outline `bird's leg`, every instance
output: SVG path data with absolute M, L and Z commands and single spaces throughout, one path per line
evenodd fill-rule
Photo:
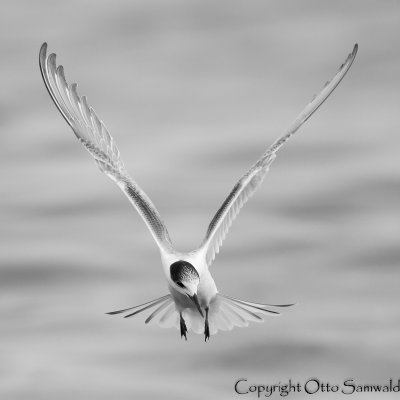
M 208 315 L 209 307 L 205 308 L 206 315 L 205 318 L 205 328 L 204 332 L 205 338 L 205 343 L 210 337 L 209 324 L 208 319 Z
M 185 321 L 184 320 L 181 311 L 180 313 L 180 322 L 181 338 L 184 336 L 186 341 L 187 339 L 186 333 L 188 332 Z

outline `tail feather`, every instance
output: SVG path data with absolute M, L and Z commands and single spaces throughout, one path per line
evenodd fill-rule
M 187 326 L 188 330 L 192 330 L 194 333 L 198 334 L 202 334 L 204 331 L 204 319 L 200 314 L 197 309 L 192 309 L 188 308 L 188 309 L 183 310 L 182 314 Z M 211 329 L 211 324 L 210 326 L 210 331 Z
M 217 319 L 217 329 L 225 331 L 229 331 L 233 329 L 234 325 L 230 318 L 226 315 L 225 311 L 220 307 L 219 312 L 219 317 L 221 317 Z
M 158 325 L 163 328 L 178 327 L 179 321 L 179 317 L 175 307 L 175 303 L 171 303 L 167 309 L 165 310 L 163 314 L 160 318 L 158 322 Z
M 169 294 L 153 300 L 139 305 L 116 311 L 108 312 L 105 314 L 112 315 L 124 313 L 131 310 L 138 309 L 134 312 L 123 317 L 125 318 L 130 317 L 139 313 L 155 306 L 162 302 L 171 301 L 171 295 Z
M 145 321 L 145 324 L 149 323 L 152 319 L 158 315 L 158 314 L 172 303 L 172 300 L 170 299 L 168 299 L 162 303 Z
M 163 303 L 167 301 L 168 299 L 167 300 L 163 299 L 158 299 L 160 300 L 155 301 L 148 305 L 138 310 L 134 311 L 134 312 L 124 316 L 124 318 L 128 318 L 138 314 L 148 309 L 152 308 L 160 303 Z
M 223 302 L 219 308 L 223 309 L 232 322 L 234 326 L 241 327 L 247 327 L 249 324 L 248 320 L 247 320 L 234 309 L 224 303 Z
M 230 298 L 226 298 L 232 305 L 248 312 L 259 319 L 263 319 L 256 314 L 253 312 L 261 312 L 269 314 L 277 315 L 281 315 L 280 314 L 279 312 L 266 309 L 258 305 L 255 305 L 256 303 L 251 304 L 240 300 L 233 300 Z
M 280 305 L 274 304 L 267 304 L 257 303 L 241 300 L 228 296 L 224 295 L 223 297 L 231 300 L 237 302 L 250 306 L 263 308 L 267 307 L 271 307 L 282 308 L 293 306 L 295 305 L 295 303 L 285 304 L 278 304 Z
M 226 299 L 226 303 L 225 304 L 230 307 L 236 308 L 236 309 L 242 316 L 242 317 L 251 322 L 262 322 L 263 318 L 256 314 L 252 311 L 248 309 L 247 309 L 239 303 L 234 302 L 228 299 Z
M 209 306 L 209 329 L 211 335 L 217 334 L 218 330 L 226 331 L 231 330 L 235 327 L 247 327 L 250 322 L 263 322 L 265 316 L 277 316 L 281 314 L 277 311 L 269 309 L 272 308 L 282 308 L 291 306 L 295 304 L 283 304 L 277 305 L 256 303 L 237 299 L 219 294 L 214 297 Z M 107 313 L 111 315 L 120 314 L 132 311 L 123 317 L 128 318 L 148 310 L 152 311 L 145 321 L 146 324 L 152 321 L 157 322 L 159 326 L 164 328 L 175 327 L 179 330 L 179 313 L 173 300 L 172 296 L 169 294 L 140 305 L 120 310 Z M 185 320 L 187 328 L 197 334 L 203 334 L 205 321 L 197 309 L 186 308 L 181 312 Z
M 233 326 L 242 327 L 247 327 L 250 322 L 263 322 L 264 320 L 261 314 L 273 316 L 279 316 L 280 312 L 269 309 L 272 307 L 281 308 L 291 306 L 295 304 L 281 304 L 277 305 L 256 303 L 237 299 L 229 296 L 218 294 L 219 302 L 217 314 L 218 313 L 224 312 L 222 318 L 226 317 L 229 318 Z

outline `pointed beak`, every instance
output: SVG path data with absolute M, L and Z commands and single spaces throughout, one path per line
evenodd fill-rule
M 203 313 L 201 309 L 197 295 L 197 294 L 192 295 L 194 296 L 189 296 L 189 298 L 193 301 L 202 317 L 204 317 Z

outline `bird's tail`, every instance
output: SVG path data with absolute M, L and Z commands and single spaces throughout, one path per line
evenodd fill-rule
M 250 322 L 263 322 L 265 316 L 279 316 L 280 312 L 275 309 L 293 306 L 295 304 L 263 304 L 241 300 L 228 296 L 217 294 L 217 303 L 214 307 L 210 307 L 210 333 L 213 334 L 220 330 L 232 330 L 235 326 L 240 327 L 247 327 Z
M 265 316 L 277 316 L 281 314 L 276 309 L 293 306 L 295 304 L 281 304 L 277 305 L 269 304 L 263 304 L 241 300 L 227 296 L 217 294 L 211 302 L 209 308 L 209 324 L 210 334 L 214 335 L 220 330 L 226 331 L 231 330 L 235 327 L 247 327 L 250 322 L 263 322 Z M 145 311 L 150 310 L 151 312 L 145 321 L 146 324 L 152 321 L 157 322 L 159 326 L 164 328 L 175 327 L 179 329 L 179 314 L 176 309 L 172 296 L 169 294 L 140 305 L 116 311 L 108 312 L 109 315 L 124 314 L 124 318 L 128 318 L 140 314 Z M 188 308 L 182 312 L 184 318 L 188 329 L 198 334 L 204 334 L 204 318 L 199 314 L 197 310 Z
M 219 330 L 224 331 L 232 330 L 235 326 L 240 327 L 247 327 L 250 322 L 263 322 L 265 316 L 277 316 L 281 313 L 275 309 L 289 307 L 295 304 L 262 304 L 240 300 L 232 297 L 217 294 L 210 303 L 208 317 L 210 334 L 215 335 Z M 204 318 L 194 309 L 184 309 L 183 316 L 186 322 L 187 328 L 195 333 L 200 334 L 204 334 Z
M 161 326 L 165 325 L 166 327 L 175 325 L 176 323 L 175 318 L 176 320 L 177 315 L 174 315 L 175 307 L 174 303 L 170 294 L 161 297 L 137 306 L 132 307 L 120 310 L 109 312 L 106 314 L 113 315 L 127 313 L 123 318 L 128 318 L 139 314 L 146 310 L 150 310 L 154 309 L 144 322 L 147 324 L 152 320 L 157 317 L 159 318 L 158 322 Z

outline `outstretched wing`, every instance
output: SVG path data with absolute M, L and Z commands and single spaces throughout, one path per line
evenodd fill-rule
M 254 193 L 261 184 L 280 147 L 291 137 L 324 102 L 344 77 L 354 61 L 358 48 L 356 43 L 354 48 L 333 78 L 325 84 L 320 93 L 315 96 L 312 100 L 297 117 L 288 128 L 285 134 L 275 141 L 266 151 L 262 156 L 236 184 L 231 192 L 217 212 L 209 225 L 205 238 L 200 247 L 200 251 L 205 251 L 206 261 L 210 266 L 218 252 L 227 233 L 229 228 L 239 212 L 241 208 Z
M 131 179 L 126 171 L 118 149 L 112 137 L 107 130 L 104 124 L 98 117 L 93 109 L 88 104 L 85 96 L 80 97 L 77 92 L 77 84 L 68 84 L 65 79 L 63 65 L 56 66 L 56 57 L 54 53 L 47 55 L 47 45 L 45 42 L 40 49 L 39 62 L 41 73 L 45 84 L 50 95 L 58 109 L 75 134 L 78 139 L 93 157 L 101 170 L 118 185 L 136 209 L 143 219 L 160 249 L 166 251 L 172 250 L 172 245 L 168 232 L 157 210 L 151 201 L 134 180 Z

